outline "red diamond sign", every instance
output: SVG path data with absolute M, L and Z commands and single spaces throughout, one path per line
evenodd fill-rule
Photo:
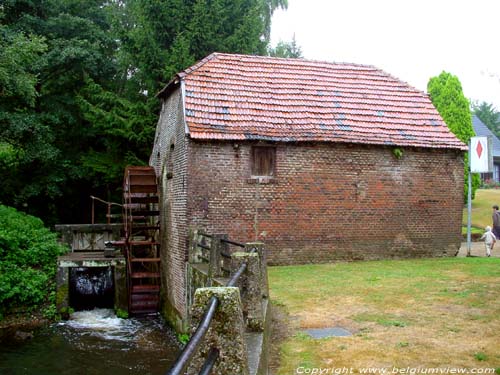
M 479 158 L 481 158 L 481 156 L 483 149 L 481 142 L 479 141 L 477 144 L 476 151 Z
M 471 172 L 476 173 L 486 173 L 491 172 L 493 163 L 491 150 L 490 149 L 491 146 L 488 137 L 482 136 L 480 137 L 471 137 L 470 144 L 470 168 Z

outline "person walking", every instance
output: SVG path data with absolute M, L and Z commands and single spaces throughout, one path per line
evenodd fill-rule
M 492 207 L 493 211 L 492 216 L 493 226 L 492 231 L 496 238 L 500 238 L 500 215 L 499 206 L 497 205 L 495 205 Z
M 486 256 L 489 257 L 491 256 L 491 251 L 493 248 L 497 238 L 493 232 L 492 233 L 492 228 L 488 225 L 485 229 L 485 233 L 482 235 L 481 240 L 485 239 L 484 240 L 485 242 Z

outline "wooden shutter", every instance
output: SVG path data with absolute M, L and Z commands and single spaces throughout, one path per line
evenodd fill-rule
M 270 147 L 256 146 L 252 148 L 252 176 L 274 176 L 275 170 L 275 147 Z

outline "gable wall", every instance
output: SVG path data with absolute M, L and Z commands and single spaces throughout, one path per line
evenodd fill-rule
M 150 160 L 150 165 L 154 166 L 159 177 L 160 203 L 161 264 L 162 290 L 162 308 L 164 316 L 180 330 L 184 330 L 183 322 L 178 319 L 186 316 L 185 291 L 185 260 L 187 249 L 188 228 L 186 219 L 187 203 L 187 163 L 188 145 L 185 133 L 183 117 L 181 94 L 179 88 L 169 96 L 163 103 L 157 128 L 154 145 Z M 172 172 L 172 177 L 167 176 Z
M 259 184 L 250 179 L 250 143 L 240 143 L 235 148 L 231 142 L 210 143 L 190 141 L 187 214 L 189 226 L 205 228 L 209 233 L 228 233 L 230 238 L 241 242 L 261 240 L 267 244 L 269 264 L 292 264 L 346 260 L 418 257 L 427 256 L 453 256 L 460 246 L 463 197 L 463 173 L 462 154 L 454 151 L 403 149 L 403 157 L 399 160 L 394 157 L 391 148 L 358 146 L 337 144 L 277 145 L 276 179 L 267 184 Z

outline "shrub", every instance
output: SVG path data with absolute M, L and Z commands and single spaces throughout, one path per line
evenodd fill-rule
M 481 188 L 486 189 L 499 189 L 500 187 L 500 182 L 497 182 L 491 179 L 487 179 L 481 182 Z
M 38 218 L 19 212 L 12 208 L 0 205 L 0 317 L 13 311 L 29 311 L 46 303 L 53 303 L 53 298 L 48 298 L 53 294 L 55 287 L 55 279 L 57 264 L 57 256 L 61 255 L 68 250 L 57 242 L 57 235 L 49 231 Z

